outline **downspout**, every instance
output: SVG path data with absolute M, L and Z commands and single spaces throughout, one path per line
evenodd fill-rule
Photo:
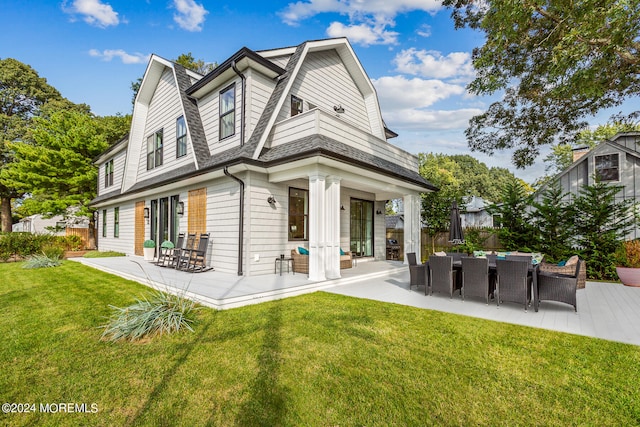
M 224 168 L 224 174 L 238 182 L 240 186 L 239 205 L 239 225 L 238 248 L 238 276 L 243 276 L 243 241 L 244 219 L 244 189 L 245 185 L 243 181 L 229 172 L 227 165 Z
M 240 146 L 243 146 L 245 141 L 245 116 L 246 94 L 246 79 L 245 75 L 241 73 L 237 67 L 236 62 L 232 61 L 231 67 L 236 74 L 241 78 L 242 82 L 241 112 L 240 121 L 241 128 L 240 137 Z

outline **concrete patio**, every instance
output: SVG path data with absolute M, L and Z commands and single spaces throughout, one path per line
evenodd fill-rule
M 585 289 L 577 290 L 578 313 L 569 305 L 543 301 L 537 313 L 532 308 L 525 312 L 520 304 L 504 304 L 498 308 L 494 302 L 488 305 L 478 299 L 469 299 L 462 301 L 459 296 L 452 298 L 442 295 L 424 296 L 424 287 L 409 289 L 409 276 L 407 267 L 395 261 L 359 262 L 356 268 L 341 270 L 342 279 L 315 282 L 308 280 L 307 275 L 287 273 L 262 276 L 245 277 L 213 271 L 193 274 L 155 266 L 139 257 L 116 257 L 91 259 L 79 258 L 75 260 L 89 266 L 169 292 L 181 292 L 207 306 L 219 309 L 230 308 L 322 290 L 328 292 L 480 318 L 594 337 L 636 345 L 640 345 L 640 289 L 613 283 L 587 282 Z

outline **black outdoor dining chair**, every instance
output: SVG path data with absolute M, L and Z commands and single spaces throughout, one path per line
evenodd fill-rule
M 577 308 L 576 293 L 578 284 L 580 268 L 583 261 L 579 260 L 576 266 L 575 272 L 571 275 L 548 272 L 539 272 L 537 278 L 537 293 L 533 296 L 535 297 L 534 304 L 535 311 L 538 311 L 539 304 L 541 300 L 555 301 L 565 303 L 573 306 L 577 313 Z
M 496 259 L 496 298 L 498 307 L 502 302 L 509 302 L 520 303 L 524 305 L 525 313 L 531 298 L 531 277 L 529 274 L 529 264 L 520 260 L 508 260 Z
M 430 293 L 432 296 L 434 291 L 447 293 L 452 299 L 454 291 L 458 289 L 455 278 L 455 271 L 453 268 L 453 258 L 448 256 L 437 256 L 431 255 L 429 258 L 429 283 Z
M 489 264 L 487 258 L 480 258 L 464 257 L 461 259 L 462 267 L 462 287 L 461 292 L 463 301 L 467 297 L 480 297 L 485 299 L 487 306 L 489 303 L 489 296 L 490 292 L 489 283 Z
M 416 253 L 406 253 L 409 267 L 410 279 L 409 289 L 410 291 L 412 286 L 425 286 L 425 296 L 427 293 L 427 280 L 428 266 L 424 264 L 421 265 L 417 264 Z

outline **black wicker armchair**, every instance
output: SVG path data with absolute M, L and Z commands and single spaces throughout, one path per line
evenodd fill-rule
M 498 259 L 496 262 L 496 271 L 497 275 L 496 286 L 496 298 L 498 307 L 502 302 L 511 302 L 523 304 L 526 313 L 531 297 L 531 276 L 529 276 L 529 263 L 517 260 L 504 260 Z
M 562 274 L 545 271 L 539 271 L 537 279 L 537 291 L 534 300 L 534 305 L 535 311 L 538 311 L 539 303 L 543 300 L 560 302 L 568 304 L 573 306 L 577 313 L 577 300 L 576 296 L 581 268 L 583 261 L 579 260 L 575 267 L 573 274 Z
M 423 264 L 417 264 L 416 253 L 406 253 L 409 266 L 410 278 L 410 291 L 412 286 L 425 286 L 425 295 L 427 292 L 427 273 L 428 275 L 427 265 Z
M 485 299 L 486 303 L 489 304 L 489 295 L 490 291 L 489 284 L 489 264 L 487 258 L 480 258 L 464 257 L 461 259 L 462 267 L 462 289 L 461 291 L 463 300 L 467 297 L 480 297 Z
M 434 291 L 447 293 L 452 298 L 455 290 L 460 289 L 456 285 L 455 274 L 456 272 L 453 268 L 453 258 L 448 256 L 435 256 L 433 255 L 429 257 L 429 282 L 430 294 L 432 295 Z

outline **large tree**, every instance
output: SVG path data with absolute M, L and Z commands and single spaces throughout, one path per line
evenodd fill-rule
M 29 66 L 11 58 L 0 59 L 0 172 L 14 161 L 13 152 L 7 147 L 10 142 L 23 140 L 33 117 L 39 114 L 41 107 L 49 101 L 62 99 L 60 93 L 47 83 L 46 79 L 39 77 L 38 73 Z M 0 180 L 0 205 L 1 229 L 5 232 L 10 232 L 12 227 L 12 218 L 11 199 L 22 196 L 11 181 Z
M 110 143 L 122 137 L 129 130 L 130 116 L 96 117 L 81 108 L 63 108 L 47 111 L 47 114 L 33 119 L 29 140 L 8 144 L 15 156 L 15 161 L 2 172 L 1 178 L 6 181 L 11 181 L 21 191 L 30 195 L 25 200 L 22 208 L 27 214 L 38 213 L 48 216 L 72 214 L 89 218 L 91 231 L 95 230 L 93 219 L 93 211 L 89 204 L 96 196 L 97 170 L 93 163 L 93 159 L 107 149 Z M 91 233 L 89 245 L 93 246 L 95 234 Z
M 514 148 L 513 161 L 519 168 L 532 164 L 542 145 L 571 140 L 575 133 L 586 126 L 585 120 L 603 109 L 618 106 L 629 97 L 636 96 L 640 91 L 640 0 L 526 0 L 522 1 L 502 0 L 444 0 L 443 4 L 453 9 L 452 16 L 457 28 L 469 27 L 483 32 L 486 38 L 484 45 L 473 52 L 473 62 L 477 75 L 468 88 L 472 93 L 480 95 L 500 94 L 502 99 L 490 105 L 486 112 L 472 119 L 466 134 L 471 149 L 489 153 L 502 149 Z

